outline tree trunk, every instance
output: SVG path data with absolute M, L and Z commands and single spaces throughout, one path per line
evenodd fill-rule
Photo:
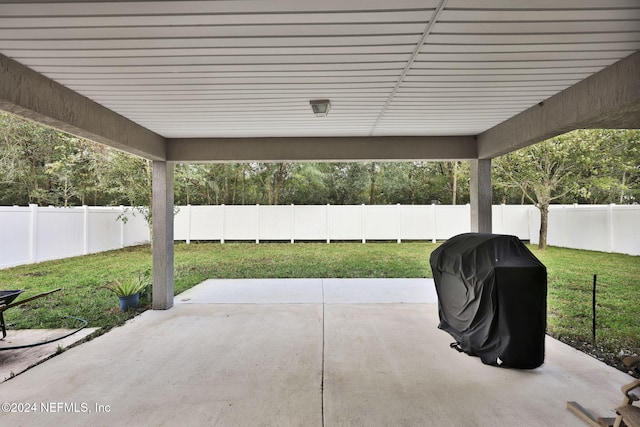
M 232 204 L 235 205 L 236 203 L 236 199 L 238 184 L 238 166 L 237 164 L 234 168 L 234 178 L 232 196 Z
M 274 190 L 273 205 L 278 205 L 279 201 L 280 195 L 284 187 L 286 178 L 287 170 L 287 165 L 284 163 L 280 163 L 277 165 L 276 172 L 274 178 Z
M 371 163 L 370 174 L 370 185 L 369 200 L 369 204 L 374 206 L 375 202 L 375 195 L 376 187 L 375 189 L 376 181 L 376 167 L 375 163 Z
M 245 187 L 246 181 L 246 171 L 244 165 L 242 168 L 242 182 L 241 189 L 242 187 L 241 204 L 244 205 L 245 205 L 246 197 L 246 185 Z
M 456 205 L 457 203 L 457 185 L 458 187 L 457 181 L 458 173 L 457 171 L 458 167 L 458 163 L 456 160 L 454 163 L 453 161 L 452 174 L 452 205 Z
M 540 211 L 540 219 L 541 219 L 539 235 L 539 240 L 538 249 L 546 249 L 547 245 L 547 241 L 548 219 L 548 205 L 544 204 L 539 207 Z

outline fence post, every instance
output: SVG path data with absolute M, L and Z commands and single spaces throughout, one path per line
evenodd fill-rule
M 257 221 L 256 226 L 256 236 L 255 243 L 258 244 L 259 244 L 260 238 L 259 240 L 260 234 L 260 205 L 258 204 L 256 204 L 256 217 Z
M 294 231 L 295 233 L 295 208 L 293 203 L 291 204 L 290 215 L 290 243 L 294 243 L 295 236 Z
M 438 206 L 434 203 L 432 203 L 433 217 L 433 232 L 432 243 L 436 243 L 437 237 L 437 215 L 436 206 Z
M 398 232 L 397 237 L 397 243 L 401 243 L 402 235 L 402 206 L 399 202 L 397 205 L 397 227 Z
M 121 249 L 125 247 L 125 221 L 124 221 L 122 216 L 124 215 L 125 209 L 123 205 L 119 206 L 120 211 L 120 215 L 119 213 L 120 219 L 120 247 Z
M 329 244 L 330 242 L 330 233 L 329 235 L 330 229 L 330 204 L 327 204 L 326 207 L 326 243 Z
M 361 240 L 363 244 L 366 243 L 366 233 L 365 214 L 365 204 L 361 204 L 361 235 L 362 239 Z
M 607 229 L 608 237 L 608 252 L 614 252 L 615 247 L 614 234 L 614 229 L 613 212 L 615 204 L 609 204 L 608 209 L 607 221 L 608 225 Z
M 187 204 L 186 208 L 187 210 L 186 215 L 187 213 L 187 229 L 186 244 L 190 244 L 191 227 L 192 223 L 191 212 L 191 205 Z
M 38 204 L 29 204 L 30 210 L 30 215 L 29 244 L 29 253 L 30 263 L 37 263 L 37 238 L 38 208 Z
M 82 205 L 83 213 L 83 255 L 87 255 L 89 252 L 89 232 L 90 234 L 89 225 L 89 209 L 87 205 Z
M 568 223 L 567 214 L 567 206 L 563 206 L 562 209 L 562 216 L 563 214 L 562 223 L 563 224 L 562 231 L 562 240 L 560 246 L 565 247 L 566 247 L 567 243 L 567 221 Z M 550 214 L 548 211 L 547 223 L 547 227 L 549 227 L 549 218 Z M 549 243 L 549 232 L 547 228 L 547 243 Z
M 225 225 L 226 211 L 225 204 L 223 204 L 221 205 L 222 213 L 221 217 L 222 227 L 220 243 L 223 244 L 225 243 L 225 229 L 226 223 Z

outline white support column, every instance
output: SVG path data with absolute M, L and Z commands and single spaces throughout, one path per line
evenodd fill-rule
M 153 161 L 153 168 L 152 235 L 153 269 L 153 309 L 160 310 L 168 309 L 173 306 L 174 288 L 174 216 L 173 212 L 174 206 L 174 166 L 173 162 Z
M 491 168 L 491 159 L 479 159 L 477 160 L 471 160 L 470 194 L 471 216 L 471 232 L 492 233 L 492 191 Z

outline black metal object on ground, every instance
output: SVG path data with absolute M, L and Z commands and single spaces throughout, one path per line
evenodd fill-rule
M 439 327 L 452 335 L 461 349 L 471 355 L 480 356 L 482 363 L 517 368 L 535 368 L 543 364 L 546 320 L 547 275 L 545 267 L 516 236 L 475 233 L 466 233 L 449 239 L 432 253 L 430 262 L 438 296 L 440 322 Z
M 6 328 L 3 313 L 6 308 L 8 308 L 9 304 L 23 292 L 23 290 L 2 290 L 0 293 L 0 326 L 2 330 L 2 339 L 6 338 Z
M 41 293 L 23 300 L 14 303 L 13 301 L 24 291 L 22 290 L 14 290 L 0 291 L 0 324 L 2 331 L 2 339 L 6 338 L 6 327 L 3 315 L 4 311 L 8 309 L 42 297 L 46 296 L 50 294 L 61 290 L 61 287 L 53 290 Z

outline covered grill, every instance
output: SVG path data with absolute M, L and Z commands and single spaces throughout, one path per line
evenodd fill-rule
M 444 243 L 432 253 L 430 260 L 438 296 L 440 322 L 439 327 L 452 335 L 461 350 L 471 355 L 480 356 L 482 363 L 517 368 L 536 368 L 544 362 L 544 348 L 546 324 L 547 273 L 545 267 L 516 236 L 474 233 L 468 233 L 453 237 Z

